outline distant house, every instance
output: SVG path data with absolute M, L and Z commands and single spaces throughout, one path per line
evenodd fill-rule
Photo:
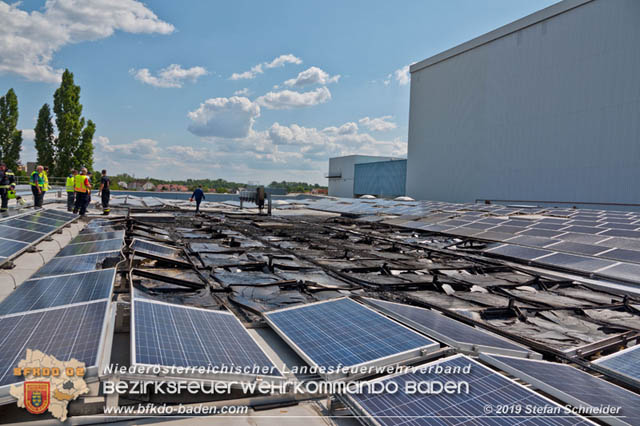
M 123 189 L 128 189 L 128 184 L 126 182 L 122 181 L 120 181 L 119 183 L 118 181 L 118 186 Z
M 172 184 L 158 184 L 155 188 L 156 191 L 164 191 L 183 192 L 187 192 L 189 188 L 184 185 Z
M 155 187 L 155 185 L 154 184 L 150 182 L 147 182 L 142 185 L 142 189 L 146 191 L 153 191 Z
M 313 190 L 312 188 L 311 194 L 318 195 L 327 195 L 328 193 L 328 189 L 324 188 L 314 188 Z

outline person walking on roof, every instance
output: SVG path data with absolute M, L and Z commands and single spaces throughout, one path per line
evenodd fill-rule
M 72 213 L 78 213 L 83 217 L 86 213 L 91 185 L 88 177 L 86 168 L 82 168 L 80 174 L 75 176 L 74 188 L 75 194 L 75 205 Z
M 110 180 L 107 174 L 106 169 L 102 169 L 102 174 L 99 191 L 99 195 L 101 195 L 101 202 L 103 209 L 103 215 L 108 215 L 110 212 L 109 204 L 110 198 Z
M 193 201 L 195 198 L 196 205 L 196 209 L 195 214 L 199 214 L 200 211 L 199 208 L 202 200 L 205 199 L 205 195 L 200 184 L 194 191 L 191 197 L 190 201 Z
M 13 172 L 7 168 L 6 163 L 0 163 L 0 197 L 1 201 L 0 208 L 0 212 L 6 212 L 8 208 L 9 191 L 12 185 L 15 187 L 15 176 Z
M 43 196 L 44 178 L 43 176 L 44 170 L 43 166 L 39 165 L 32 173 L 30 177 L 30 183 L 34 201 L 34 209 L 42 208 L 43 200 Z
M 77 175 L 77 171 L 73 168 L 66 180 L 67 205 L 67 209 L 70 213 L 73 211 L 75 200 L 75 176 Z

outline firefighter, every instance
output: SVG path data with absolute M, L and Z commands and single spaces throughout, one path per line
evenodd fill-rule
M 48 166 L 44 166 L 42 174 L 43 176 L 43 186 L 41 198 L 44 200 L 46 193 L 49 189 L 49 185 L 48 176 L 49 169 Z
M 24 206 L 26 203 L 24 199 L 19 195 L 17 195 L 16 191 L 15 187 L 16 188 L 15 184 L 12 184 L 9 189 L 8 192 L 8 200 L 15 199 L 16 201 L 17 206 Z
M 82 216 L 86 215 L 86 211 L 88 203 L 87 201 L 91 190 L 91 185 L 87 175 L 87 169 L 82 167 L 80 174 L 75 176 L 74 186 L 75 196 L 75 204 L 74 208 L 73 213 L 78 213 Z
M 110 212 L 109 204 L 110 198 L 110 180 L 107 174 L 106 169 L 103 169 L 101 173 L 102 174 L 100 184 L 99 190 L 99 194 L 101 197 L 101 202 L 103 209 L 103 215 L 108 215 Z
M 75 176 L 77 175 L 77 171 L 73 168 L 66 180 L 67 205 L 67 209 L 69 212 L 73 211 L 75 200 Z
M 43 176 L 44 170 L 43 166 L 39 165 L 32 173 L 30 177 L 30 183 L 34 201 L 34 208 L 42 208 L 43 200 L 43 196 L 44 178 Z
M 7 168 L 6 163 L 0 163 L 0 200 L 1 198 L 0 212 L 6 212 L 8 208 L 8 193 L 11 186 L 14 185 L 15 187 L 15 176 L 13 172 Z

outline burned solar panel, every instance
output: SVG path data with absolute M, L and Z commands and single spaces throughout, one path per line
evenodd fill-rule
M 385 377 L 364 383 L 380 383 L 379 389 L 396 389 L 391 383 L 397 386 L 398 392 L 373 392 L 374 385 L 365 386 L 363 392 L 348 394 L 341 398 L 366 425 L 370 420 L 380 425 L 437 424 L 502 425 L 526 424 L 531 425 L 586 425 L 592 423 L 581 417 L 567 412 L 558 404 L 509 379 L 502 375 L 463 355 L 458 355 L 422 365 L 409 372 Z M 451 393 L 410 393 L 411 383 L 432 383 L 434 382 L 467 383 L 467 389 Z M 519 407 L 530 407 L 536 414 L 519 412 L 501 412 L 494 407 Z M 446 374 L 444 371 L 459 372 Z
M 342 298 L 272 311 L 264 314 L 266 321 L 309 365 L 322 367 L 324 377 L 336 377 L 345 376 L 345 371 L 335 370 L 341 366 L 346 367 L 382 364 L 387 365 L 409 359 L 417 358 L 440 347 L 437 343 L 382 315 L 373 310 L 347 298 Z
M 141 252 L 146 253 L 152 254 L 163 257 L 173 258 L 177 258 L 180 256 L 181 250 L 170 247 L 165 245 L 139 239 L 135 238 L 130 245 L 131 249 L 139 253 Z

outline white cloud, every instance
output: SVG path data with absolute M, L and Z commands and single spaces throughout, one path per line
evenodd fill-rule
M 323 129 L 323 133 L 330 135 L 341 135 L 356 134 L 359 130 L 357 124 L 353 122 L 349 122 L 337 127 L 333 126 Z
M 386 86 L 390 85 L 392 78 L 392 73 L 388 74 L 386 78 L 383 80 L 383 84 Z
M 358 121 L 364 127 L 371 131 L 385 131 L 392 130 L 397 128 L 397 124 L 390 121 L 393 117 L 389 115 L 385 116 L 372 119 L 368 117 L 364 117 Z
M 161 150 L 156 140 L 145 138 L 138 139 L 128 144 L 112 144 L 108 137 L 98 136 L 95 141 L 95 145 L 98 151 L 107 154 L 114 154 L 121 158 L 123 157 L 129 160 L 134 159 L 153 159 L 160 154 Z
M 399 85 L 407 85 L 410 81 L 410 74 L 409 70 L 411 65 L 407 65 L 403 67 L 394 71 L 395 78 Z
M 234 93 L 235 96 L 247 96 L 251 93 L 250 92 L 248 88 L 242 88 L 244 89 L 236 90 Z
M 141 2 L 134 0 L 121 0 L 117 2 L 106 0 L 83 1 L 79 0 L 48 0 L 44 6 L 44 12 L 37 11 L 27 12 L 19 8 L 19 3 L 9 4 L 0 1 L 0 73 L 15 73 L 33 81 L 58 82 L 62 70 L 53 68 L 51 64 L 54 54 L 66 45 L 87 41 L 92 41 L 109 37 L 117 30 L 132 33 L 153 33 L 168 34 L 174 31 L 174 26 L 161 20 Z
M 306 92 L 299 92 L 288 90 L 284 90 L 277 92 L 270 92 L 256 99 L 256 103 L 268 109 L 274 109 L 278 110 L 283 109 L 289 109 L 313 106 L 328 102 L 331 98 L 331 92 L 325 87 L 321 87 L 314 90 Z
M 264 62 L 260 64 L 256 65 L 249 70 L 241 73 L 233 73 L 230 78 L 232 80 L 251 79 L 255 78 L 258 74 L 262 74 L 264 72 L 263 68 L 272 69 L 270 68 L 283 67 L 286 63 L 297 64 L 301 64 L 302 60 L 291 54 L 285 54 L 275 58 L 269 62 Z
M 246 137 L 249 133 L 256 118 L 260 116 L 260 106 L 245 97 L 234 96 L 229 98 L 212 98 L 207 100 L 203 103 L 195 110 L 188 113 L 188 116 L 192 121 L 188 128 L 190 132 L 198 136 L 205 137 L 236 138 Z
M 296 78 L 285 81 L 284 84 L 290 87 L 294 86 L 299 87 L 316 84 L 325 85 L 336 82 L 340 79 L 340 75 L 331 76 L 323 70 L 317 67 L 313 66 L 299 73 Z
M 136 79 L 142 82 L 156 87 L 167 88 L 181 88 L 186 80 L 187 81 L 196 82 L 198 78 L 207 74 L 208 73 L 206 69 L 200 66 L 196 66 L 189 68 L 182 68 L 182 66 L 177 64 L 172 64 L 167 67 L 158 71 L 157 76 L 153 76 L 147 67 L 137 70 L 133 69 L 129 71 Z

